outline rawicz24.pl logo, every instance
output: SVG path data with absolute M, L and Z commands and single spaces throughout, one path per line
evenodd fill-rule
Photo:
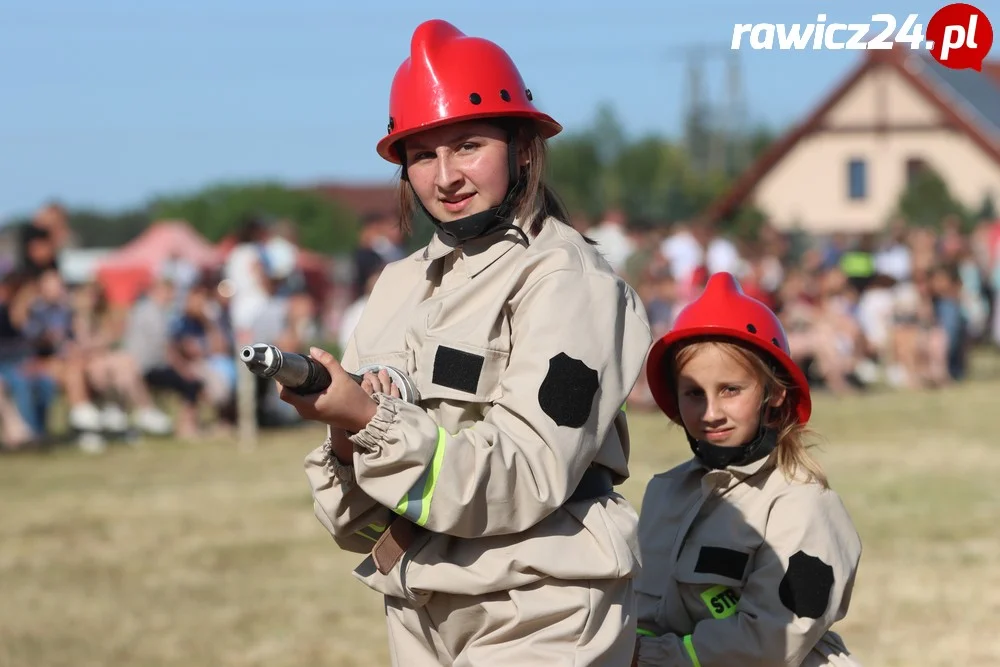
M 744 47 L 744 37 L 749 47 L 756 50 L 819 50 L 823 49 L 842 50 L 891 49 L 894 44 L 908 44 L 911 49 L 925 48 L 942 65 L 955 69 L 971 68 L 980 71 L 982 62 L 992 48 L 993 30 L 990 21 L 982 11 L 966 3 L 955 3 L 941 8 L 931 17 L 925 32 L 917 14 L 910 14 L 900 23 L 892 14 L 873 14 L 867 23 L 846 23 L 828 22 L 826 13 L 819 14 L 815 23 L 800 24 L 744 23 L 734 25 L 731 47 L 734 51 Z

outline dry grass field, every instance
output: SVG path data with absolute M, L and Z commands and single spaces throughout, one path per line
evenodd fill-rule
M 135 448 L 118 447 L 97 458 L 66 451 L 43 456 L 10 456 L 0 459 L 0 667 L 309 667 L 388 664 L 380 599 L 349 575 L 359 557 L 340 553 L 314 517 L 300 462 L 322 435 L 311 429 L 267 437 L 254 452 L 240 452 L 232 442 L 189 443 L 152 441 Z M 826 438 L 819 455 L 859 526 L 865 549 L 850 616 L 838 628 L 865 666 L 1000 665 L 1000 434 L 1000 381 L 981 379 L 941 392 L 877 394 L 839 400 L 818 396 L 815 426 Z M 632 415 L 634 475 L 623 491 L 636 504 L 649 477 L 686 457 L 687 443 L 658 415 Z

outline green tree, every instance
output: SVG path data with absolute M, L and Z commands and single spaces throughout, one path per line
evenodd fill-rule
M 748 157 L 750 161 L 755 160 L 765 153 L 777 141 L 778 136 L 774 130 L 764 125 L 759 125 L 750 132 L 747 138 L 747 147 Z
M 977 221 L 989 221 L 997 219 L 998 217 L 997 209 L 992 195 L 986 194 L 975 217 Z
M 607 208 L 628 206 L 625 200 L 625 183 L 615 166 L 618 162 L 622 153 L 628 148 L 629 144 L 625 131 L 610 103 L 605 102 L 598 107 L 590 133 L 596 147 L 601 167 L 597 196 L 600 202 L 602 211 Z
M 901 216 L 915 226 L 939 228 L 946 217 L 956 215 L 968 224 L 972 217 L 962 204 L 953 198 L 945 182 L 937 172 L 928 166 L 918 171 L 907 187 L 901 194 L 892 217 Z
M 254 215 L 272 218 L 286 218 L 296 222 L 299 232 L 299 241 L 303 247 L 326 253 L 350 251 L 356 244 L 358 221 L 355 215 L 337 204 L 312 191 L 295 189 L 276 183 L 214 185 L 190 195 L 157 197 L 150 203 L 150 211 L 154 220 L 179 219 L 189 222 L 210 240 L 217 241 L 238 229 L 243 220 Z
M 117 212 L 110 212 L 88 209 L 67 209 L 69 226 L 72 231 L 74 244 L 81 248 L 109 248 L 122 246 L 135 238 L 149 225 L 149 216 L 145 210 L 139 209 Z M 32 224 L 32 217 L 21 217 L 10 221 L 9 226 L 13 228 Z
M 601 163 L 605 165 L 611 164 L 627 146 L 628 142 L 624 129 L 619 120 L 612 104 L 607 101 L 599 105 L 590 131 L 595 141 Z
M 746 205 L 739 208 L 735 215 L 719 226 L 721 230 L 737 238 L 749 241 L 758 237 L 762 228 L 767 220 L 767 216 L 761 211 L 752 205 Z
M 147 210 L 138 209 L 117 213 L 108 213 L 92 210 L 69 210 L 69 224 L 80 246 L 86 248 L 98 248 L 119 247 L 129 242 L 141 234 L 149 226 L 150 220 Z
M 620 206 L 629 216 L 660 220 L 692 219 L 703 212 L 717 197 L 721 196 L 747 165 L 771 146 L 777 135 L 765 126 L 759 126 L 738 137 L 712 126 L 711 118 L 695 116 L 687 119 L 684 138 L 678 141 L 654 134 L 632 139 L 627 137 L 612 107 L 605 103 L 598 110 L 590 127 L 574 134 L 557 137 L 550 146 L 549 180 L 557 189 L 571 211 L 594 217 L 610 206 Z M 692 152 L 705 153 L 708 143 L 724 146 L 727 158 L 713 170 L 704 159 L 696 160 Z M 747 235 L 760 225 L 744 215 L 728 222 Z
M 633 216 L 656 218 L 665 215 L 664 194 L 668 192 L 672 178 L 671 157 L 668 146 L 659 137 L 649 136 L 625 145 L 620 151 L 608 170 L 610 182 L 614 183 L 614 190 L 617 194 L 617 204 L 623 207 L 627 213 Z
M 676 220 L 693 218 L 706 208 L 714 198 L 723 192 L 729 181 L 723 173 L 711 172 L 699 173 L 691 162 L 690 157 L 685 149 L 659 137 L 646 137 L 630 144 L 621 151 L 618 159 L 611 169 L 620 182 L 623 206 L 630 215 L 663 220 Z
M 550 144 L 547 167 L 547 179 L 563 200 L 566 206 L 573 212 L 581 212 L 593 216 L 600 214 L 605 205 L 601 190 L 601 186 L 604 170 L 595 136 L 588 132 L 558 138 Z

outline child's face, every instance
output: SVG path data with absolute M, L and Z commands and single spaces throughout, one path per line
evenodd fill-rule
M 186 300 L 185 309 L 188 314 L 197 316 L 201 316 L 205 314 L 207 303 L 207 299 L 203 289 L 194 286 L 189 292 Z
M 758 433 L 763 394 L 763 386 L 749 370 L 728 352 L 713 344 L 699 345 L 690 360 L 679 370 L 677 391 L 680 415 L 686 429 L 694 438 L 722 446 L 739 446 L 752 440 Z
M 39 277 L 39 292 L 44 300 L 50 303 L 57 303 L 63 298 L 63 284 L 60 275 L 55 271 L 47 271 Z
M 937 295 L 949 295 L 953 285 L 950 277 L 947 272 L 938 270 L 933 273 L 930 282 L 931 288 Z

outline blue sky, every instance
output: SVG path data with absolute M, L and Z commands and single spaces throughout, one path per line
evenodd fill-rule
M 617 0 L 611 3 L 502 1 L 376 2 L 225 0 L 3 0 L 0 9 L 0 219 L 29 212 L 50 196 L 72 205 L 114 210 L 136 205 L 154 194 L 181 192 L 224 181 L 272 178 L 300 185 L 327 180 L 358 182 L 390 179 L 394 171 L 373 150 L 386 125 L 388 89 L 396 68 L 407 56 L 412 28 L 427 18 L 444 18 L 466 32 L 495 40 L 513 56 L 540 106 L 572 131 L 590 124 L 599 103 L 611 102 L 630 135 L 679 133 L 685 93 L 685 68 L 680 52 L 695 43 L 729 46 L 734 23 L 811 22 L 823 11 L 831 22 L 866 22 L 872 13 L 919 14 L 924 25 L 940 4 L 916 0 L 694 0 L 690 2 Z M 856 51 L 746 51 L 741 52 L 749 122 L 785 126 L 805 114 L 864 55 Z M 706 60 L 707 89 L 713 100 L 722 100 L 724 77 L 722 58 Z

